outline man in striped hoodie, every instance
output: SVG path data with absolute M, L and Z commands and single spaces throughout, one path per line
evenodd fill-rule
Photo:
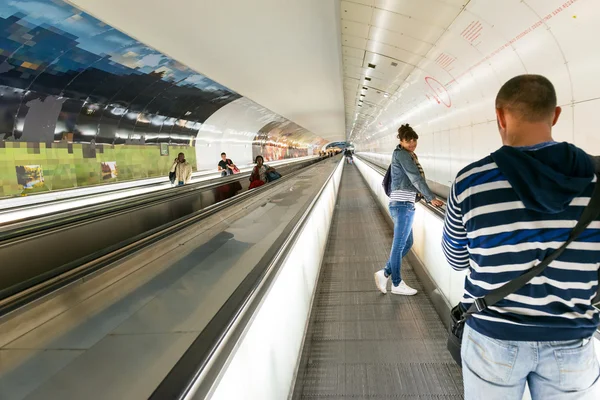
M 554 142 L 551 132 L 561 113 L 554 88 L 549 80 L 539 75 L 520 75 L 502 85 L 496 99 L 496 114 L 503 147 L 459 172 L 450 192 L 443 236 L 443 249 L 450 265 L 457 270 L 468 270 L 461 307 L 466 310 L 474 301 L 526 272 L 565 242 L 591 196 L 596 180 L 593 163 L 585 152 L 572 144 Z M 599 324 L 598 312 L 591 303 L 598 289 L 598 270 L 600 259 L 600 222 L 596 221 L 553 262 L 540 274 L 519 290 L 469 319 L 463 335 L 462 354 L 465 399 L 521 399 L 527 382 L 533 399 L 600 399 L 600 370 L 594 348 L 593 335 Z

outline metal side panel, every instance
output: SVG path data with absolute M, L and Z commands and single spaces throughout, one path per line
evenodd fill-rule
M 385 265 L 391 247 L 392 231 L 356 167 L 347 165 L 344 172 L 312 312 L 293 398 L 362 399 L 392 398 L 415 399 L 463 399 L 462 373 L 446 350 L 446 330 L 411 265 L 405 261 L 402 267 L 403 280 L 420 292 L 415 296 L 382 295 L 375 287 L 373 273 Z

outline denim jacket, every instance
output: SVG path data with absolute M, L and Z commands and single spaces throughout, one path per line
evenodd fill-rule
M 399 145 L 398 145 L 393 153 L 391 166 L 392 186 L 392 190 L 404 190 L 422 194 L 426 201 L 430 202 L 435 199 L 435 196 L 428 186 L 425 180 L 421 175 L 418 168 L 410 154 Z

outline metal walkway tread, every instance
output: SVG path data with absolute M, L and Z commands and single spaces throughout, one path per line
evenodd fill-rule
M 403 261 L 402 279 L 420 292 L 415 296 L 382 295 L 375 287 L 373 273 L 384 266 L 391 247 L 392 231 L 355 166 L 345 165 L 336 206 L 312 311 L 302 358 L 294 392 L 294 399 L 449 399 L 463 399 L 462 373 L 446 350 L 446 330 L 410 265 Z

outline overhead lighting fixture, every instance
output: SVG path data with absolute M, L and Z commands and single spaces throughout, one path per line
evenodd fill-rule
M 376 65 L 374 64 L 369 63 L 368 66 L 370 68 L 375 69 L 376 67 Z
M 384 97 L 387 98 L 390 96 L 389 93 L 384 93 Z
M 365 77 L 366 82 L 367 81 L 371 81 L 371 78 L 369 77 Z

